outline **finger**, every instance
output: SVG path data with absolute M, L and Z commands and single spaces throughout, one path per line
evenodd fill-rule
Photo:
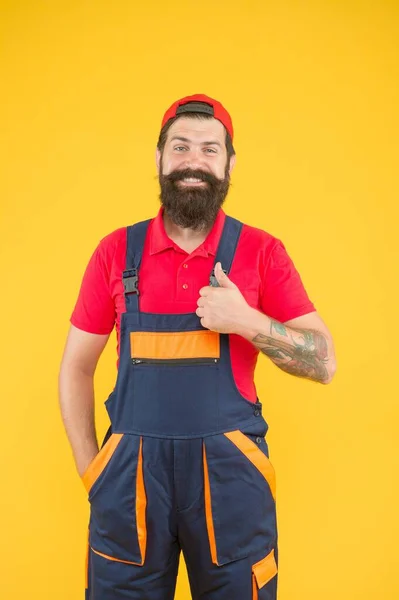
M 200 296 L 207 296 L 212 291 L 212 287 L 210 286 L 206 286 L 202 288 L 199 291 Z
M 201 325 L 205 328 L 208 329 L 205 324 L 204 325 L 205 320 L 206 319 L 202 318 L 200 320 Z
M 224 288 L 233 289 L 237 289 L 237 287 L 229 278 L 224 272 L 223 270 L 220 262 L 218 262 L 215 266 L 215 276 L 218 282 L 220 287 Z

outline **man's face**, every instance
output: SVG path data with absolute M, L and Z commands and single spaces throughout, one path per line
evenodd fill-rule
M 161 190 L 160 199 L 168 215 L 175 224 L 198 231 L 211 228 L 215 220 L 218 211 L 226 198 L 230 183 L 230 174 L 235 162 L 234 155 L 228 162 L 225 141 L 225 130 L 221 122 L 215 119 L 200 120 L 181 117 L 168 130 L 167 138 L 162 156 L 158 149 L 156 158 Z

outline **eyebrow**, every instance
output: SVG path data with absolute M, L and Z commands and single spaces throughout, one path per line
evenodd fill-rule
M 187 138 L 178 136 L 173 136 L 170 141 L 177 140 L 189 143 L 192 141 Z M 216 141 L 206 141 L 201 143 L 204 145 L 218 145 L 220 148 L 221 146 L 220 142 Z

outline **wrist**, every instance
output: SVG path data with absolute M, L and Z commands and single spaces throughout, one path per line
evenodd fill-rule
M 247 310 L 243 311 L 236 333 L 251 342 L 258 334 L 266 331 L 270 322 L 270 318 L 256 309 L 248 305 Z

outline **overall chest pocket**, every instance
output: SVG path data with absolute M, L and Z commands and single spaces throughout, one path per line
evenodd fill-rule
M 258 555 L 266 549 L 273 548 L 277 540 L 277 532 L 275 498 L 275 473 L 267 455 L 267 447 L 264 438 L 260 436 L 247 436 L 240 429 L 223 434 L 204 438 L 203 452 L 205 512 L 212 560 L 213 564 L 222 565 L 252 555 Z
M 208 431 L 213 426 L 216 431 L 218 424 L 218 394 L 220 359 L 220 338 L 218 333 L 208 330 L 175 332 L 130 332 L 132 399 L 132 417 L 128 420 L 133 422 L 134 429 L 157 434 L 178 435 L 190 435 Z
M 220 359 L 220 337 L 218 333 L 209 330 L 201 329 L 202 330 L 169 332 L 155 331 L 130 331 L 130 351 L 132 364 L 139 364 L 146 365 L 161 364 L 165 366 L 177 365 L 210 364 L 217 364 Z
M 93 552 L 110 560 L 138 565 L 144 565 L 147 538 L 146 527 L 146 507 L 147 503 L 143 471 L 143 442 L 140 436 L 120 434 L 112 434 L 89 466 L 82 478 L 86 488 L 91 507 L 89 528 L 90 538 L 89 542 Z

